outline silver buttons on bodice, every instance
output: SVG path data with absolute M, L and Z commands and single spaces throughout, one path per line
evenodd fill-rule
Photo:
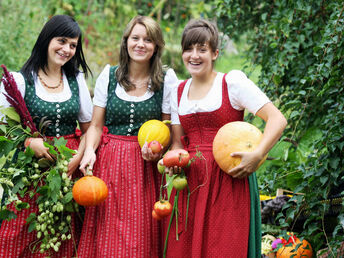
M 131 132 L 134 125 L 133 124 L 134 120 L 133 117 L 134 119 L 134 114 L 135 110 L 134 109 L 135 105 L 136 104 L 132 103 L 130 105 L 130 122 L 128 130 L 127 128 L 128 132 L 127 136 L 131 136 Z
M 58 104 L 56 104 L 57 120 L 56 118 L 55 124 L 56 136 L 59 137 L 60 137 L 59 131 L 60 133 L 60 127 L 59 129 L 61 115 L 59 113 L 61 112 L 60 105 Z

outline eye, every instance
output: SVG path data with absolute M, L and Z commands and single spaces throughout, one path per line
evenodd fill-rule
M 58 42 L 62 43 L 62 44 L 66 42 L 66 39 L 64 38 L 58 38 L 58 40 L 57 38 Z
M 149 38 L 147 38 L 146 37 L 145 42 L 151 43 L 153 41 Z
M 77 44 L 72 44 L 70 45 L 71 49 L 75 49 L 77 46 Z
M 135 36 L 130 37 L 134 40 L 138 40 L 138 38 L 139 37 Z

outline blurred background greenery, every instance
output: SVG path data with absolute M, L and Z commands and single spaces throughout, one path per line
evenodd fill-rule
M 182 63 L 180 43 L 181 35 L 184 26 L 189 19 L 201 17 L 214 19 L 212 10 L 216 5 L 215 1 L 208 3 L 198 0 L 187 1 L 181 0 L 174 1 L 158 0 L 141 0 L 137 1 L 131 0 L 126 1 L 118 0 L 27 0 L 20 1 L 10 0 L 1 0 L 0 5 L 0 63 L 5 65 L 11 70 L 19 70 L 29 56 L 32 48 L 43 25 L 50 17 L 56 14 L 67 14 L 73 16 L 77 21 L 82 29 L 84 37 L 84 47 L 86 58 L 94 76 L 88 79 L 89 89 L 93 88 L 97 77 L 106 64 L 116 65 L 118 61 L 119 48 L 121 37 L 127 23 L 136 15 L 150 15 L 159 22 L 163 31 L 166 45 L 163 57 L 163 63 L 174 69 L 180 79 L 186 79 L 188 75 Z M 245 65 L 245 58 L 242 54 L 247 48 L 243 39 L 233 42 L 223 36 L 222 40 L 220 56 L 217 62 L 217 71 L 227 72 L 233 69 L 243 69 Z M 259 69 L 248 69 L 253 80 L 257 81 Z

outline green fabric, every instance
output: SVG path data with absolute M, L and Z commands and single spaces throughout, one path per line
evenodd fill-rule
M 68 83 L 71 90 L 72 94 L 71 98 L 63 102 L 51 102 L 45 101 L 41 99 L 36 95 L 35 90 L 35 86 L 29 84 L 25 78 L 26 86 L 25 95 L 24 100 L 36 126 L 39 130 L 39 125 L 41 118 L 46 117 L 46 121 L 50 119 L 51 124 L 47 127 L 45 132 L 43 131 L 44 135 L 49 136 L 59 136 L 71 134 L 75 133 L 75 129 L 77 125 L 77 121 L 80 108 L 79 91 L 79 87 L 76 78 L 68 78 Z
M 129 136 L 138 134 L 139 129 L 143 123 L 147 121 L 152 119 L 156 119 L 161 120 L 162 107 L 163 91 L 163 85 L 160 90 L 154 93 L 152 97 L 146 100 L 138 102 L 128 101 L 123 100 L 119 98 L 115 92 L 117 83 L 115 73 L 117 66 L 112 66 L 114 67 L 110 67 L 109 79 L 108 92 L 108 96 L 106 108 L 105 125 L 108 129 L 110 134 L 119 135 L 125 135 Z
M 260 202 L 258 186 L 257 182 L 256 173 L 254 173 L 249 176 L 250 200 L 251 198 L 250 213 L 250 223 L 249 242 L 248 257 L 250 258 L 261 257 L 261 216 Z

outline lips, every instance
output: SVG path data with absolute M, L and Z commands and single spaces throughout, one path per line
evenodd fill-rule
M 57 52 L 57 53 L 61 58 L 68 59 L 69 56 L 65 55 L 61 53 Z

